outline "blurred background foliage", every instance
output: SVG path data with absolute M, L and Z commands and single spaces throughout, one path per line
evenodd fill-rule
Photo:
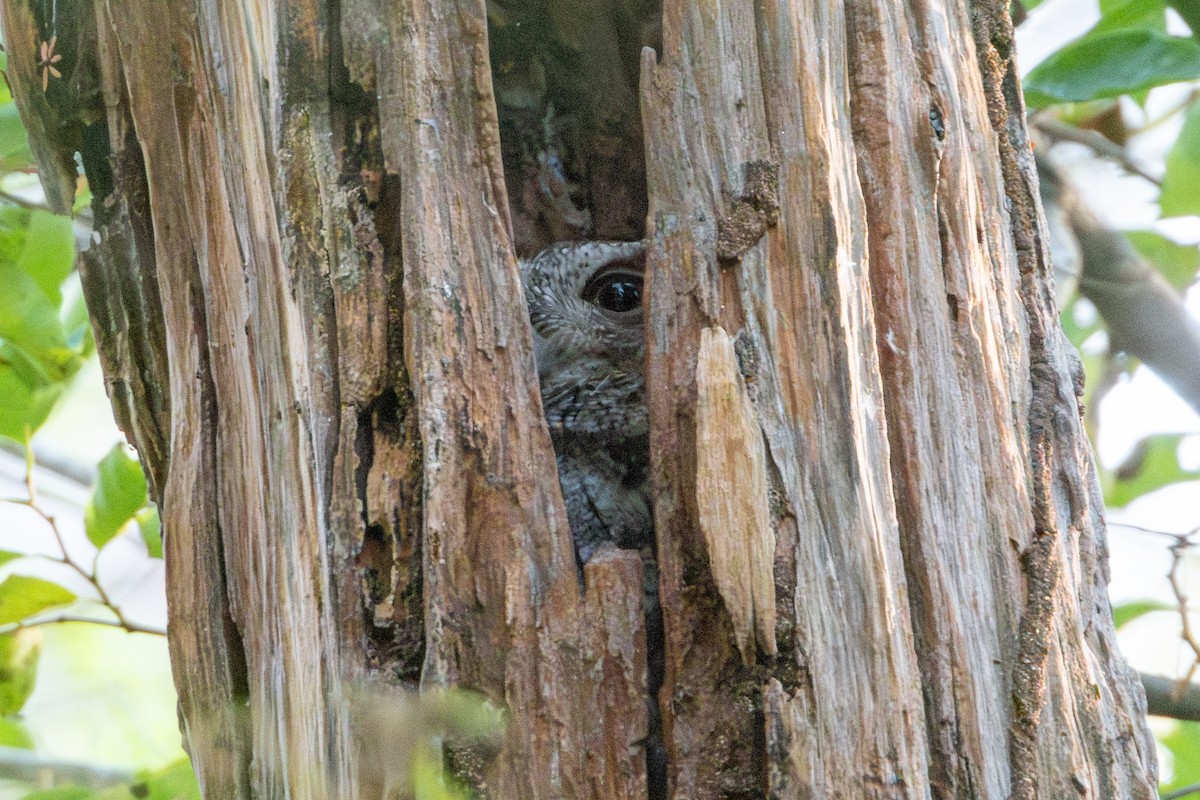
M 135 455 L 119 439 L 105 399 L 75 265 L 75 250 L 91 241 L 90 199 L 82 178 L 75 218 L 55 216 L 46 207 L 21 122 L 6 85 L 0 87 L 0 496 L 0 711 L 0 800 L 153 798 L 163 800 L 200 797 L 180 742 L 165 642 L 159 521 Z M 1054 155 L 1064 143 L 1142 183 L 1153 218 L 1139 228 L 1120 231 L 1085 215 L 1106 216 L 1084 172 L 1066 168 L 1056 177 L 1066 194 L 1047 197 L 1052 238 L 1065 244 L 1054 253 L 1065 332 L 1081 352 L 1087 373 L 1088 431 L 1124 426 L 1136 414 L 1158 415 L 1158 402 L 1191 408 L 1177 430 L 1157 431 L 1128 443 L 1118 461 L 1100 464 L 1101 482 L 1109 509 L 1174 507 L 1171 519 L 1200 521 L 1200 399 L 1186 384 L 1191 335 L 1200 341 L 1195 309 L 1200 303 L 1200 35 L 1200 6 L 1190 0 L 1029 0 L 1012 11 L 1022 30 L 1057 5 L 1094 24 L 1056 40 L 1023 83 L 1045 170 L 1056 170 Z M 1185 718 L 1156 720 L 1165 797 L 1200 796 L 1200 727 L 1186 711 L 1200 650 L 1191 632 L 1197 622 L 1187 604 L 1197 528 L 1160 529 L 1122 517 L 1119 524 L 1159 557 L 1112 565 L 1126 599 L 1114 608 L 1121 635 L 1138 626 L 1138 664 L 1150 631 L 1153 669 L 1166 678 L 1167 689 L 1153 710 Z M 426 744 L 455 729 L 486 738 L 499 730 L 500 718 L 476 698 L 452 698 L 433 709 L 370 704 L 397 711 L 389 719 L 421 720 L 409 761 L 412 792 L 423 800 L 466 796 L 443 775 Z M 1108 395 L 1140 372 L 1143 361 L 1164 376 L 1163 398 L 1103 415 Z M 1169 336 L 1184 362 L 1183 379 L 1171 378 L 1173 366 L 1156 341 L 1173 313 L 1181 334 Z M 1106 254 L 1134 270 L 1113 271 Z M 1146 295 L 1146 286 L 1167 287 L 1166 294 Z M 57 79 L 47 64 L 45 81 Z

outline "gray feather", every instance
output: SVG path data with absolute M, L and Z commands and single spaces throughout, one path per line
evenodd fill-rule
M 584 562 L 599 548 L 607 545 L 638 549 L 651 546 L 652 521 L 646 484 L 648 427 L 644 391 L 644 334 L 641 308 L 616 314 L 585 298 L 585 290 L 594 279 L 616 268 L 640 270 L 645 246 L 640 242 L 584 242 L 555 245 L 520 265 L 531 320 L 544 410 L 556 451 L 560 481 L 580 563 Z

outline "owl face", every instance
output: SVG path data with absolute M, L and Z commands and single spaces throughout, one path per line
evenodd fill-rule
M 554 245 L 520 266 L 534 334 L 534 342 L 545 415 L 555 437 L 570 433 L 627 437 L 644 436 L 647 428 L 643 373 L 644 341 L 642 295 L 645 248 L 642 242 L 585 242 Z

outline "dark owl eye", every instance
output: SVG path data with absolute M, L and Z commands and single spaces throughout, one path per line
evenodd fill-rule
M 620 313 L 640 309 L 641 303 L 643 278 L 639 274 L 621 271 L 602 273 L 594 278 L 586 285 L 582 295 L 584 300 L 608 311 Z

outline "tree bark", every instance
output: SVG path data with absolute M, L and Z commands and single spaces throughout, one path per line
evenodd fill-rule
M 596 231 L 621 234 L 643 177 L 648 188 L 647 377 L 664 644 L 662 676 L 650 674 L 639 554 L 613 551 L 577 569 L 539 400 L 513 241 L 537 247 L 555 226 L 526 225 L 502 151 L 486 10 L 480 0 L 263 4 L 206 0 L 94 0 L 47 17 L 40 4 L 3 0 L 10 80 L 38 154 L 51 203 L 68 210 L 77 150 L 90 177 L 99 242 L 82 258 L 85 290 L 116 416 L 138 449 L 160 505 L 166 539 L 171 648 L 188 746 L 207 798 L 395 797 L 392 742 L 363 710 L 375 683 L 475 688 L 509 713 L 498 753 L 447 742 L 447 762 L 482 795 L 497 798 L 647 797 L 647 687 L 658 684 L 671 798 L 1153 798 L 1155 758 L 1137 680 L 1114 649 L 1100 496 L 1078 413 L 1078 363 L 1059 330 L 1005 3 L 665 1 L 659 53 L 645 49 L 639 69 L 645 164 L 627 155 L 638 140 L 633 107 L 614 116 L 617 144 L 589 150 Z M 560 46 L 601 62 L 596 75 L 619 76 L 635 3 L 615 1 L 577 23 L 612 25 L 614 36 L 577 38 Z M 55 32 L 71 43 L 59 80 L 42 93 L 36 46 Z M 597 102 L 632 103 L 630 89 L 584 89 Z M 545 4 L 560 31 L 574 19 L 566 1 Z

